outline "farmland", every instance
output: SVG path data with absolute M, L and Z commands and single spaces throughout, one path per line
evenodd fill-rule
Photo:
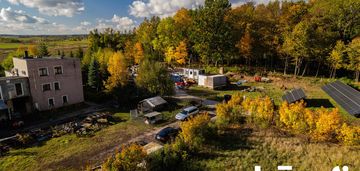
M 74 51 L 80 47 L 86 49 L 87 47 L 87 39 L 81 37 L 77 37 L 73 38 L 68 36 L 61 37 L 63 36 L 49 36 L 45 37 L 31 36 L 27 36 L 25 37 L 18 37 L 20 38 L 14 37 L 0 37 L 0 61 L 2 61 L 7 55 L 13 51 L 15 51 L 20 47 L 27 47 L 30 45 L 36 45 L 37 43 L 41 41 L 45 41 L 46 42 L 48 47 L 51 54 L 56 55 L 58 50 L 63 51 L 67 54 L 71 51 L 76 52 Z

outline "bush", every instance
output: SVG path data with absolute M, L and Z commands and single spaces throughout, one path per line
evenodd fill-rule
M 338 109 L 335 109 L 330 111 L 324 108 L 322 108 L 315 111 L 317 114 L 315 115 L 318 115 L 318 119 L 316 121 L 316 127 L 312 134 L 314 139 L 318 141 L 322 141 L 333 140 L 336 138 L 336 131 L 341 127 L 341 123 L 342 123 L 340 114 Z
M 203 113 L 196 116 L 192 118 L 185 122 L 180 123 L 180 126 L 182 131 L 180 134 L 180 138 L 185 142 L 183 143 L 187 144 L 190 150 L 197 150 L 201 148 L 206 139 L 210 136 L 211 132 L 211 128 L 209 124 L 210 122 L 210 118 L 207 113 Z
M 163 149 L 148 156 L 147 161 L 147 169 L 150 170 L 154 171 L 173 170 L 181 170 L 179 166 L 183 162 L 187 160 L 188 156 L 188 154 L 186 150 L 186 145 L 181 138 L 177 138 L 175 142 L 172 144 L 166 144 Z
M 338 132 L 338 134 L 337 139 L 347 145 L 360 145 L 360 127 L 358 126 L 350 126 L 345 123 L 344 123 Z
M 105 161 L 105 162 L 102 166 L 102 170 L 107 171 L 115 171 L 119 170 L 124 171 L 128 171 L 137 170 L 135 171 L 141 170 L 145 170 L 145 168 L 140 167 L 142 163 L 143 163 L 146 156 L 146 154 L 141 146 L 140 146 L 136 144 L 132 144 L 128 146 L 122 146 L 121 150 L 120 152 L 116 152 L 115 157 L 111 157 Z
M 311 113 L 305 108 L 305 104 L 302 100 L 301 102 L 293 103 L 294 104 L 289 104 L 285 102 L 281 105 L 279 110 L 280 122 L 281 126 L 291 130 L 294 133 L 304 133 L 308 132 L 309 128 L 306 122 L 306 117 L 305 113 Z
M 259 97 L 258 97 L 254 99 L 247 98 L 242 102 L 242 106 L 245 112 L 249 115 L 250 115 L 250 122 L 255 123 L 260 126 L 263 127 L 269 127 L 272 123 L 274 116 L 274 110 L 275 110 L 273 101 L 268 97 L 263 98 Z

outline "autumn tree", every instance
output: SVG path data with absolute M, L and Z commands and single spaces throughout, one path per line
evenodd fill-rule
M 143 168 L 139 166 L 144 162 L 147 155 L 143 148 L 139 145 L 135 144 L 132 144 L 128 146 L 123 146 L 121 147 L 121 151 L 117 151 L 115 155 L 115 157 L 111 157 L 106 160 L 102 165 L 102 170 L 109 171 L 113 171 L 117 170 L 122 171 L 130 171 L 135 170 L 133 171 L 146 170 Z
M 189 147 L 192 150 L 196 150 L 200 149 L 205 141 L 208 137 L 211 132 L 211 129 L 209 125 L 210 119 L 210 118 L 207 113 L 203 113 L 189 119 L 188 121 L 180 123 L 181 132 L 179 136 L 180 136 Z
M 108 67 L 107 69 L 110 75 L 105 84 L 106 89 L 110 92 L 114 90 L 116 88 L 121 87 L 127 84 L 129 76 L 128 69 L 126 65 L 125 57 L 124 56 L 122 52 L 116 52 L 109 58 Z
M 344 144 L 349 145 L 360 145 L 360 127 L 358 126 L 349 125 L 346 123 L 345 122 L 337 132 L 337 139 L 344 143 Z
M 305 61 L 306 65 L 303 73 L 305 73 L 310 55 L 311 55 L 310 45 L 310 31 L 311 31 L 307 22 L 303 21 L 298 24 L 295 27 L 291 33 L 285 33 L 284 43 L 282 48 L 285 53 L 293 58 L 295 68 L 294 70 L 294 74 L 295 76 L 299 75 L 301 68 L 302 65 Z
M 135 64 L 140 64 L 144 59 L 144 50 L 142 44 L 140 42 L 136 42 L 138 43 L 135 43 L 133 52 L 134 60 Z
M 251 62 L 252 50 L 252 39 L 250 33 L 250 26 L 249 24 L 246 28 L 245 33 L 236 46 L 239 50 L 242 55 L 245 59 L 246 60 L 246 64 L 250 66 Z
M 244 113 L 250 116 L 248 120 L 249 122 L 256 123 L 256 125 L 258 125 L 262 127 L 269 127 L 272 123 L 274 118 L 275 110 L 275 106 L 273 102 L 270 97 L 266 97 L 262 98 L 263 97 L 258 97 L 253 99 L 249 98 L 246 98 L 242 103 L 242 105 Z
M 346 47 L 342 41 L 337 41 L 336 45 L 331 52 L 328 58 L 329 63 L 331 67 L 331 71 L 330 78 L 335 78 L 336 76 L 336 71 L 341 68 L 343 67 L 345 53 Z
M 341 128 L 342 122 L 341 116 L 338 109 L 334 109 L 330 111 L 328 109 L 322 108 L 317 110 L 316 110 L 318 117 L 316 121 L 316 128 L 313 130 L 312 135 L 315 140 L 320 141 L 325 141 L 334 140 L 336 137 L 336 131 Z
M 34 56 L 38 56 L 39 54 L 38 49 L 35 45 L 31 45 L 28 47 L 29 55 Z
M 351 43 L 350 43 L 347 52 L 348 50 L 348 54 L 349 60 L 348 59 L 347 69 L 348 69 L 355 72 L 355 81 L 358 82 L 359 82 L 360 72 L 360 37 L 353 39 Z

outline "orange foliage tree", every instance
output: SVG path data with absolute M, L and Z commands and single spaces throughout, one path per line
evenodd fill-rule
M 145 157 L 147 156 L 142 147 L 136 144 L 132 144 L 129 146 L 122 146 L 122 148 L 120 152 L 116 152 L 115 157 L 111 157 L 105 161 L 103 165 L 102 166 L 102 170 L 108 171 L 123 170 L 145 170 L 145 168 L 140 167 L 143 162 L 145 161 Z

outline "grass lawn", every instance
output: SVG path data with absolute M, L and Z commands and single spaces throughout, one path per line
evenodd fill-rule
M 235 126 L 228 129 L 212 143 L 208 144 L 205 150 L 191 157 L 190 163 L 197 166 L 201 166 L 205 170 L 245 170 L 254 170 L 254 166 L 261 166 L 263 170 L 277 170 L 277 166 L 284 165 L 288 165 L 293 166 L 293 170 L 301 171 L 318 170 L 332 170 L 333 167 L 340 165 L 345 165 L 349 166 L 350 170 L 360 170 L 360 163 L 359 159 L 360 146 L 345 146 L 329 143 L 312 143 L 300 137 L 293 137 L 289 135 L 285 135 L 281 132 L 274 129 L 268 129 L 266 130 L 254 128 L 250 126 L 243 126 L 239 127 Z
M 128 120 L 128 121 L 118 123 L 103 129 L 95 133 L 94 137 L 80 138 L 75 135 L 76 134 L 65 135 L 61 137 L 52 139 L 38 146 L 28 148 L 11 150 L 7 156 L 0 158 L 0 170 L 77 170 L 82 169 L 82 167 L 90 164 L 88 159 L 95 156 L 99 153 L 110 149 L 114 146 L 119 145 L 119 146 L 123 143 L 147 130 L 151 130 L 151 126 L 146 125 L 142 122 L 134 121 L 129 121 L 129 114 L 127 113 L 116 113 L 114 116 L 122 120 Z
M 273 98 L 276 105 L 280 105 L 282 102 L 282 97 L 285 91 L 290 90 L 294 88 L 303 88 L 306 94 L 307 98 L 307 103 L 308 107 L 313 108 L 318 108 L 322 106 L 328 108 L 332 108 L 337 107 L 346 119 L 359 122 L 360 123 L 359 119 L 357 119 L 349 114 L 343 109 L 329 96 L 323 91 L 322 92 L 321 86 L 331 81 L 327 79 L 314 78 L 310 77 L 298 78 L 291 78 L 293 77 L 285 78 L 276 78 L 272 78 L 273 82 L 269 83 L 265 83 L 249 82 L 238 88 L 233 87 L 233 88 L 221 90 L 212 90 L 201 87 L 194 86 L 190 88 L 187 92 L 191 95 L 199 96 L 203 98 L 221 101 L 225 94 L 233 94 L 241 91 L 239 90 L 252 86 L 265 88 L 263 92 L 244 92 L 244 95 L 248 97 L 267 96 Z M 285 89 L 280 87 L 287 87 Z

